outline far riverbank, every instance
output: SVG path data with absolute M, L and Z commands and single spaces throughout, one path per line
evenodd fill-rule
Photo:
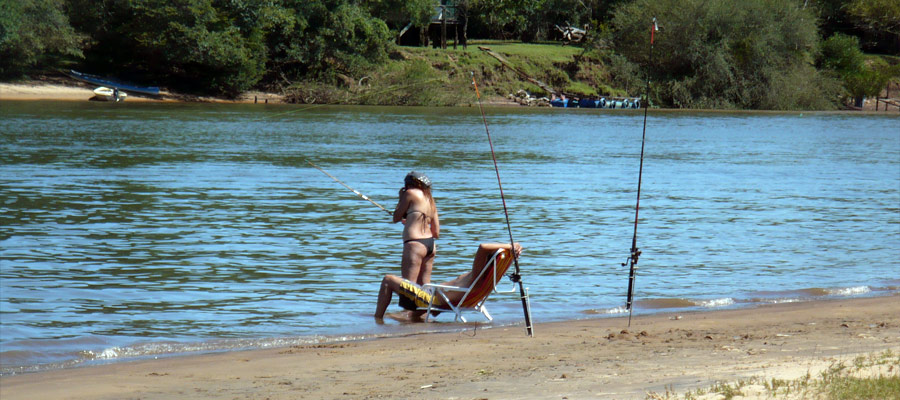
M 68 82 L 64 77 L 51 80 L 36 80 L 12 83 L 0 83 L 0 100 L 21 101 L 47 100 L 60 101 L 90 101 L 94 95 L 93 90 L 94 86 L 73 79 Z M 186 95 L 167 92 L 162 92 L 160 96 L 149 96 L 130 93 L 126 101 L 131 102 L 178 102 L 201 103 L 236 103 L 249 104 L 256 103 L 266 104 L 271 103 L 276 104 L 285 103 L 286 99 L 284 95 L 277 93 L 257 91 L 248 91 L 233 99 L 215 97 Z M 877 102 L 873 99 L 867 99 L 860 110 L 843 110 L 850 113 L 863 112 L 885 112 L 885 107 L 883 103 L 876 107 Z M 522 106 L 518 102 L 500 97 L 485 99 L 485 105 L 498 106 Z M 896 112 L 896 108 L 892 106 L 888 112 Z

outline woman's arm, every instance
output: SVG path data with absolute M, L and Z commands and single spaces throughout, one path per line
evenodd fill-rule
M 393 223 L 399 222 L 403 220 L 407 211 L 409 207 L 410 201 L 410 195 L 405 187 L 400 190 L 399 195 L 399 200 L 396 208 L 393 214 Z

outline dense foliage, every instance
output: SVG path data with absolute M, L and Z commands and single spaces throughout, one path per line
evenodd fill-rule
M 387 77 L 394 71 L 420 71 L 421 63 L 397 69 L 387 61 L 401 32 L 427 27 L 442 3 L 454 6 L 466 23 L 469 38 L 517 40 L 535 42 L 559 39 L 558 26 L 588 27 L 582 54 L 554 71 L 543 71 L 544 79 L 584 93 L 596 92 L 640 95 L 647 77 L 655 82 L 652 98 L 656 104 L 674 107 L 745 108 L 761 109 L 831 108 L 843 97 L 871 96 L 885 80 L 897 74 L 895 66 L 863 59 L 861 50 L 900 52 L 900 3 L 888 0 L 749 0 L 740 2 L 711 0 L 267 0 L 0 0 L 0 77 L 5 79 L 71 68 L 191 93 L 233 96 L 254 87 L 285 88 L 302 82 L 320 92 L 329 86 L 349 86 L 380 68 Z M 659 18 L 660 30 L 652 62 L 649 56 L 648 29 L 651 17 Z
M 821 46 L 821 51 L 818 63 L 825 73 L 830 73 L 840 78 L 843 83 L 848 95 L 854 99 L 855 105 L 861 106 L 863 98 L 867 96 L 877 96 L 892 77 L 900 76 L 900 65 L 890 66 L 882 60 L 871 60 L 867 61 L 866 57 L 860 49 L 859 38 L 838 33 L 825 40 Z
M 818 41 L 814 15 L 794 3 L 775 0 L 750 0 L 739 2 L 723 0 L 639 0 L 618 9 L 612 21 L 615 49 L 631 61 L 641 64 L 656 83 L 656 99 L 666 106 L 694 108 L 738 108 L 761 109 L 796 108 L 793 104 L 785 103 L 783 97 L 799 98 L 800 92 L 815 91 L 808 99 L 837 100 L 836 94 L 821 91 L 825 83 L 817 79 L 797 80 L 802 77 L 817 75 L 812 65 Z M 661 21 L 652 61 L 649 58 L 649 25 L 654 15 Z M 795 82 L 797 93 L 784 93 L 783 86 L 787 82 Z M 822 108 L 828 104 L 799 104 L 802 108 Z
M 68 61 L 82 56 L 81 47 L 82 36 L 76 33 L 69 23 L 60 1 L 56 0 L 0 0 L 0 77 L 20 75 L 30 70 L 63 65 Z
M 246 2 L 234 0 L 66 0 L 74 25 L 90 36 L 90 42 L 85 50 L 85 67 L 97 73 L 115 74 L 128 71 L 132 78 L 147 81 L 164 81 L 178 89 L 196 92 L 210 91 L 214 94 L 230 96 L 235 95 L 257 84 L 262 78 L 292 80 L 308 77 L 319 78 L 332 73 L 364 68 L 385 59 L 390 35 L 384 22 L 371 16 L 366 9 L 348 0 L 311 1 L 291 0 L 264 2 Z

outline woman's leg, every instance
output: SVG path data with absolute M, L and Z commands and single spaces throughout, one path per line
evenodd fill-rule
M 404 243 L 403 252 L 401 263 L 401 276 L 413 282 L 419 282 L 424 257 L 427 252 L 426 246 L 421 243 L 414 241 L 411 241 Z
M 419 278 L 416 282 L 420 285 L 430 283 L 430 278 L 432 274 L 433 265 L 436 253 L 437 247 L 435 244 L 434 250 L 431 254 L 424 257 L 421 266 L 419 273 Z

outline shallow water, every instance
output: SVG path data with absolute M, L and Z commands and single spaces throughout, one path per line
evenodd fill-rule
M 381 275 L 399 272 L 401 226 L 390 224 L 389 216 L 310 166 L 307 159 L 391 210 L 404 175 L 414 168 L 430 175 L 443 226 L 433 279 L 444 280 L 467 270 L 478 242 L 509 240 L 487 138 L 477 108 L 304 107 L 281 105 L 248 105 L 39 102 L 0 102 L 0 372 L 5 374 L 130 358 L 285 345 L 467 327 L 441 315 L 439 324 L 408 326 L 391 321 L 377 326 L 371 316 Z M 637 242 L 643 254 L 636 283 L 636 313 L 717 308 L 846 296 L 896 295 L 900 278 L 900 115 L 651 112 L 648 122 Z M 637 110 L 487 109 L 514 237 L 526 247 L 520 264 L 537 322 L 621 314 L 629 270 L 622 266 L 631 247 L 643 114 Z M 522 323 L 518 297 L 497 295 L 488 302 L 496 324 Z

